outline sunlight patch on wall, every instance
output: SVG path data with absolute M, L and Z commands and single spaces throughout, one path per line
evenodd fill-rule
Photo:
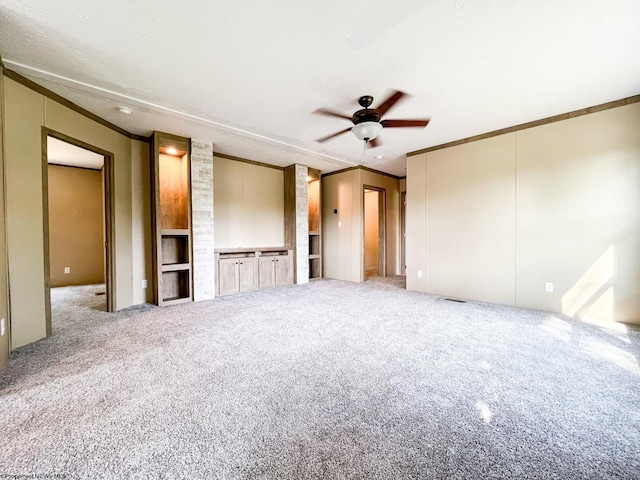
M 582 319 L 602 322 L 606 321 L 610 322 L 614 320 L 614 297 L 613 282 L 616 276 L 615 248 L 612 244 L 567 292 L 562 298 L 562 313 Z
M 614 290 L 612 285 L 603 293 L 596 300 L 590 307 L 585 308 L 585 310 L 580 313 L 580 319 L 589 323 L 598 323 L 613 322 L 614 310 Z

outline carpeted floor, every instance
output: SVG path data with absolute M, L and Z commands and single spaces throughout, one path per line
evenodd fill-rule
M 403 290 L 403 278 L 373 279 L 362 284 L 325 280 L 172 307 L 141 306 L 113 314 L 106 313 L 99 286 L 56 289 L 51 297 L 56 314 L 53 336 L 15 351 L 0 379 L 0 476 L 25 475 L 35 478 L 132 479 L 168 478 L 271 479 L 338 478 L 377 479 L 639 479 L 640 471 L 640 332 L 622 327 L 609 330 L 548 313 L 472 302 L 461 303 Z

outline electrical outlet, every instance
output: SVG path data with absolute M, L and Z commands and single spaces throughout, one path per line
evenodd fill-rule
M 70 272 L 70 267 L 64 267 L 64 272 L 65 274 L 69 274 Z
M 552 293 L 554 290 L 554 284 L 551 282 L 546 282 L 545 285 L 545 291 L 548 293 Z
M 148 284 L 147 286 L 147 281 L 148 280 L 144 279 L 142 281 L 142 286 L 143 290 L 145 288 L 147 288 Z
M 0 336 L 4 336 L 6 332 L 6 322 L 5 318 L 2 318 L 0 321 Z
M 422 278 L 422 270 L 418 270 L 417 272 L 417 276 L 418 278 Z

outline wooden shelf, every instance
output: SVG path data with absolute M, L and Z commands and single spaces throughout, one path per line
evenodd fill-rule
M 318 255 L 318 258 L 310 258 L 309 261 L 309 278 L 310 280 L 320 278 L 322 277 L 321 270 L 321 259 Z
M 191 298 L 181 298 L 177 297 L 179 298 L 173 298 L 163 299 L 163 305 L 167 306 L 171 305 L 175 305 L 184 303 L 191 302 Z
M 161 229 L 161 235 L 164 236 L 190 236 L 190 233 L 188 229 Z
M 162 272 L 168 272 L 177 271 L 190 270 L 190 264 L 188 263 L 176 263 L 174 264 L 163 264 L 162 267 Z
M 218 248 L 214 249 L 214 253 L 224 254 L 243 253 L 265 252 L 282 251 L 287 250 L 291 250 L 295 247 L 289 246 L 281 246 L 277 247 L 264 247 L 248 248 L 244 247 L 222 248 Z

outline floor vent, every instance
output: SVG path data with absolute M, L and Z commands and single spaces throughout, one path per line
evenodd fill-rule
M 98 296 L 102 295 L 104 295 L 107 293 L 103 291 L 99 291 L 101 292 L 97 292 L 94 294 Z
M 459 303 L 466 303 L 466 301 L 464 300 L 449 298 L 444 298 L 445 301 L 447 301 Z

